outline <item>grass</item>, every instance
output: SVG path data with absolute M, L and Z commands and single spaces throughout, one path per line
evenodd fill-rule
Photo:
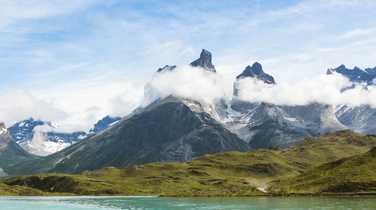
M 348 161 L 365 153 L 376 146 L 376 136 L 365 136 L 346 131 L 307 140 L 300 144 L 284 150 L 258 150 L 250 152 L 231 152 L 202 156 L 190 162 L 182 163 L 156 163 L 129 167 L 124 169 L 110 167 L 94 171 L 87 171 L 80 174 L 46 174 L 12 177 L 1 180 L 0 194 L 12 193 L 19 194 L 23 193 L 49 195 L 61 194 L 82 195 L 149 195 L 172 196 L 245 196 L 268 195 L 267 188 L 273 193 L 320 193 L 325 191 L 313 189 L 320 187 L 320 189 L 331 189 L 323 185 L 336 179 L 341 180 L 343 184 L 359 181 L 363 184 L 376 179 L 376 174 L 369 168 L 374 165 L 359 168 L 359 176 L 352 180 L 350 175 L 344 176 L 348 171 L 341 169 L 332 172 L 332 164 L 339 163 L 345 158 L 348 170 L 354 167 Z M 304 184 L 294 187 L 290 187 L 297 181 Z M 373 190 L 368 184 L 362 188 Z M 318 180 L 317 185 L 311 183 Z M 14 186 L 15 191 L 10 191 Z M 314 181 L 310 182 L 310 177 Z
M 364 154 L 338 160 L 333 162 L 327 163 L 312 169 L 296 177 L 288 178 L 275 181 L 272 183 L 271 190 L 276 193 L 299 194 L 322 194 L 345 193 L 354 193 L 359 194 L 368 193 L 376 194 L 376 146 L 368 152 Z

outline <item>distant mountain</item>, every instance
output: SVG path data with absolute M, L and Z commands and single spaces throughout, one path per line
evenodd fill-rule
M 87 134 L 84 132 L 75 132 L 69 133 L 59 132 L 53 131 L 57 129 L 49 122 L 30 118 L 23 121 L 18 122 L 9 128 L 10 135 L 14 138 L 15 142 L 21 146 L 22 148 L 31 153 L 40 156 L 45 156 L 54 153 L 71 145 L 87 137 Z M 37 128 L 41 126 L 45 129 L 38 130 Z
M 121 117 L 114 117 L 107 115 L 102 119 L 97 122 L 91 130 L 90 128 L 90 133 L 98 133 L 106 129 L 116 123 L 120 121 L 121 119 Z
M 31 118 L 18 122 L 9 128 L 9 133 L 13 138 L 17 144 L 30 153 L 40 156 L 46 156 L 52 154 L 80 141 L 85 138 L 96 133 L 98 133 L 104 130 L 121 119 L 120 117 L 115 117 L 107 116 L 102 119 L 98 121 L 90 131 L 89 133 L 81 131 L 75 132 L 57 132 L 55 126 L 53 126 L 51 122 L 44 121 Z M 43 129 L 38 129 L 39 126 L 43 126 Z
M 347 78 L 351 81 L 357 83 L 365 83 L 369 85 L 376 83 L 374 81 L 374 80 L 376 77 L 376 67 L 372 68 L 361 69 L 357 67 L 355 67 L 352 69 L 347 68 L 345 65 L 340 65 L 339 67 L 327 70 L 327 74 L 331 75 L 329 74 L 337 73 Z
M 31 155 L 21 148 L 12 138 L 12 137 L 9 132 L 6 128 L 4 124 L 5 123 L 0 123 L 0 176 L 3 176 L 8 174 L 8 169 L 21 162 L 33 160 L 35 157 Z
M 190 65 L 193 67 L 199 67 L 211 72 L 216 72 L 215 66 L 212 63 L 212 54 L 208 50 L 202 49 L 200 56 L 197 60 L 193 61 Z
M 171 65 L 165 65 L 165 66 L 158 69 L 157 71 L 158 73 L 162 72 L 171 71 L 175 70 L 177 66 L 175 65 L 169 66 Z
M 32 118 L 31 118 L 18 122 L 10 127 L 8 129 L 10 134 L 16 142 L 21 142 L 32 139 L 33 135 L 33 131 L 35 127 L 40 126 L 47 125 L 52 127 L 51 123 L 39 120 L 35 120 Z
M 336 114 L 337 117 L 340 122 L 345 125 L 350 129 L 357 132 L 368 134 L 376 134 L 376 108 L 374 108 L 369 105 L 354 106 L 346 105 L 342 105 L 337 107 Z

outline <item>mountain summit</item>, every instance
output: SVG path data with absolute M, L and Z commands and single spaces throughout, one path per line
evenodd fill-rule
M 270 75 L 264 72 L 261 64 L 257 62 L 256 62 L 251 66 L 248 65 L 242 73 L 236 77 L 237 79 L 248 78 L 246 77 L 256 78 L 259 80 L 260 80 L 267 84 L 276 84 L 274 79 L 273 76 Z
M 239 86 L 239 80 L 246 78 L 253 78 L 263 82 L 263 83 L 272 85 L 276 84 L 274 77 L 264 72 L 261 64 L 257 62 L 255 62 L 252 66 L 248 65 L 243 71 L 243 72 L 236 77 L 236 81 L 234 83 L 233 95 L 236 96 L 238 96 L 240 87 Z
M 194 67 L 200 67 L 208 71 L 215 72 L 216 72 L 215 66 L 212 63 L 212 54 L 208 50 L 202 49 L 200 56 L 197 60 L 193 61 L 190 65 Z
M 360 69 L 362 68 L 356 67 L 352 69 L 347 68 L 346 66 L 342 64 L 339 67 L 330 69 L 327 70 L 327 74 L 330 75 L 334 73 L 338 73 L 347 78 L 352 82 L 359 83 L 366 83 L 369 85 L 374 84 L 374 80 L 376 77 L 376 67 L 372 68 Z

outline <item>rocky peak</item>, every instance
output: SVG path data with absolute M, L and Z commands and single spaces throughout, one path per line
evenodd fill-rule
M 376 73 L 375 69 L 369 68 L 368 68 L 364 70 L 356 66 L 352 69 L 348 68 L 344 65 L 342 64 L 336 68 L 332 68 L 327 70 L 327 74 L 330 75 L 334 73 L 337 73 L 347 78 L 352 82 L 359 83 L 366 83 L 369 85 L 374 83 L 373 81 L 376 77 Z
M 97 122 L 94 126 L 94 128 L 90 129 L 90 133 L 98 133 L 104 130 L 121 120 L 121 118 L 119 117 L 114 117 L 107 115 L 102 119 Z
M 158 68 L 157 72 L 159 73 L 162 72 L 172 71 L 176 69 L 177 66 L 175 65 L 169 66 L 171 65 L 165 65 L 164 67 Z
M 215 66 L 212 63 L 212 54 L 208 50 L 202 49 L 200 56 L 197 60 L 193 61 L 190 65 L 194 67 L 200 67 L 208 71 L 215 72 L 216 72 Z
M 261 64 L 257 62 L 256 62 L 251 66 L 248 65 L 242 73 L 236 77 L 237 79 L 248 78 L 246 77 L 255 78 L 262 81 L 267 84 L 275 84 L 275 82 L 274 78 L 270 75 L 264 72 Z

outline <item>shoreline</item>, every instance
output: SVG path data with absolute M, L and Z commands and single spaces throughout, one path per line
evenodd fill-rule
M 221 196 L 217 195 L 209 196 L 211 195 L 203 196 L 194 196 L 164 195 L 106 195 L 0 195 L 0 198 L 52 198 L 50 199 L 57 198 L 240 198 L 263 197 L 277 197 L 281 198 L 296 197 L 372 197 L 376 196 L 376 192 L 365 192 L 363 193 L 334 193 L 316 194 L 312 193 L 298 194 L 273 194 L 257 195 L 231 196 Z

